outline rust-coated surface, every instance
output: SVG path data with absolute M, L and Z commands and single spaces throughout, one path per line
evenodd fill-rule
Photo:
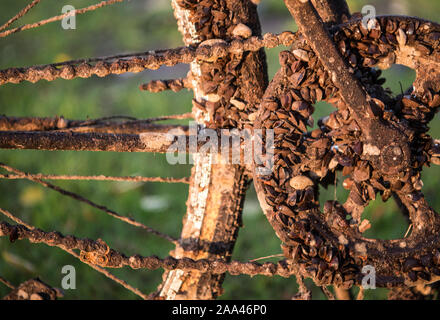
M 392 141 L 407 141 L 409 150 L 402 150 L 392 145 L 372 144 L 369 130 L 365 130 L 362 122 L 353 114 L 357 112 L 343 101 L 344 91 L 339 88 L 308 44 L 291 52 L 287 51 L 280 53 L 281 69 L 267 90 L 261 106 L 258 126 L 275 130 L 275 163 L 272 176 L 258 178 L 256 183 L 260 201 L 269 220 L 285 245 L 285 254 L 299 264 L 302 274 L 311 277 L 319 284 L 334 284 L 345 287 L 359 284 L 364 275 L 361 271 L 364 265 L 375 266 L 378 286 L 412 286 L 437 280 L 440 274 L 440 247 L 438 237 L 440 222 L 438 216 L 425 200 L 421 188 L 420 174 L 422 167 L 430 162 L 434 141 L 427 135 L 428 125 L 440 104 L 440 94 L 437 82 L 428 79 L 436 79 L 436 71 L 426 72 L 438 63 L 440 26 L 423 20 L 401 17 L 378 17 L 376 28 L 364 29 L 359 19 L 331 29 L 332 38 L 354 74 L 363 84 L 376 109 L 372 119 L 395 130 L 396 134 L 382 138 Z M 368 226 L 362 222 L 362 210 L 379 193 L 385 201 L 394 193 L 398 195 L 409 214 L 414 229 L 407 238 L 387 241 L 363 238 L 362 234 Z M 388 67 L 394 63 L 400 63 L 416 69 L 418 77 L 411 92 L 394 98 L 378 88 L 384 82 L 380 78 L 380 72 L 371 72 L 370 66 Z M 326 185 L 334 181 L 335 169 L 348 176 L 343 185 L 351 192 L 344 206 L 335 201 L 327 201 L 320 213 L 318 198 L 318 184 Z M 329 101 L 337 107 L 336 111 L 318 122 L 318 129 L 307 132 L 312 122 L 313 104 L 321 100 Z M 396 171 L 383 169 L 403 162 L 402 157 L 410 164 Z M 351 220 L 345 219 L 350 214 Z

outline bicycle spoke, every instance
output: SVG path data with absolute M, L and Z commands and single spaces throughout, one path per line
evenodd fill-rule
M 0 116 L 0 131 L 41 132 L 68 132 L 91 133 L 124 134 L 161 133 L 165 134 L 168 132 L 180 132 L 183 134 L 188 134 L 189 126 L 177 125 L 173 125 L 155 124 L 151 122 L 179 119 L 187 119 L 192 117 L 191 113 L 186 114 L 166 116 L 148 119 L 140 120 L 133 119 L 128 121 L 109 121 L 113 119 L 121 119 L 121 116 L 104 118 L 89 120 L 69 120 L 62 117 L 48 118 L 22 117 L 21 118 Z
M 15 290 L 15 286 L 10 282 L 4 278 L 0 276 L 0 283 L 2 283 L 9 288 L 13 290 L 14 288 Z
M 23 9 L 13 17 L 4 24 L 5 25 L 0 26 L 0 31 L 1 31 L 7 28 L 14 22 L 19 19 L 23 16 L 31 9 L 38 4 L 41 0 L 34 0 Z
M 165 132 L 143 132 L 139 134 L 121 134 L 99 133 L 66 132 L 52 131 L 34 131 L 30 132 L 12 131 L 0 131 L 0 148 L 7 149 L 25 149 L 48 150 L 54 151 L 59 150 L 92 151 L 134 152 L 151 152 L 166 153 L 174 143 L 174 141 L 184 140 L 183 151 L 187 152 L 189 149 L 185 133 L 181 133 L 180 137 L 175 135 L 178 131 L 171 135 L 167 127 Z
M 156 230 L 137 221 L 131 218 L 121 215 L 115 211 L 110 209 L 105 206 L 97 204 L 82 196 L 64 189 L 42 180 L 33 177 L 15 168 L 13 168 L 4 164 L 0 163 L 0 167 L 10 172 L 26 177 L 26 179 L 32 181 L 41 185 L 44 187 L 51 189 L 63 195 L 84 203 L 92 207 L 104 212 L 110 216 L 117 219 L 136 227 L 138 227 L 144 230 L 149 233 L 153 234 L 175 244 L 178 243 L 176 239 L 168 235 Z
M 71 11 L 67 13 L 49 18 L 32 24 L 28 24 L 15 28 L 6 31 L 0 32 L 0 38 L 5 37 L 11 34 L 30 29 L 36 28 L 47 24 L 52 22 L 59 21 L 63 19 L 72 15 Z M 75 10 L 75 15 L 83 14 L 87 12 L 92 11 L 118 2 L 122 2 L 126 0 L 107 0 L 91 6 Z
M 30 232 L 33 231 L 37 233 L 37 238 L 27 237 L 29 241 L 38 243 L 41 242 L 45 243 L 50 246 L 58 246 L 59 248 L 85 263 L 97 271 L 103 274 L 110 279 L 121 285 L 144 299 L 148 299 L 148 297 L 137 289 L 131 286 L 124 281 L 118 278 L 104 269 L 98 266 L 87 261 L 83 261 L 77 253 L 67 246 L 63 245 L 58 245 L 54 244 L 54 237 L 62 237 L 59 232 L 54 232 L 50 233 L 46 240 L 41 239 L 41 230 L 37 229 L 33 226 L 29 225 L 8 211 L 0 208 L 0 213 L 11 219 L 12 221 L 16 222 L 18 226 L 25 228 Z M 15 237 L 17 236 L 17 230 L 13 228 L 9 233 L 10 241 L 16 241 Z M 5 236 L 2 229 L 2 225 L 11 226 L 3 221 L 0 225 L 0 237 Z M 102 245 L 103 241 L 99 241 L 93 248 L 96 250 L 102 249 Z M 90 249 L 90 240 L 84 240 L 84 249 Z M 71 241 L 76 239 L 73 237 L 65 237 L 66 241 Z M 80 249 L 80 247 L 74 249 Z M 104 251 L 108 249 L 104 249 Z
M 130 285 L 126 282 L 124 280 L 120 279 L 111 273 L 104 269 L 98 266 L 87 261 L 83 261 L 80 256 L 75 252 L 73 250 L 65 249 L 67 250 L 62 249 L 65 251 L 92 268 L 105 276 L 110 279 L 119 284 L 128 290 L 132 292 L 140 297 L 145 300 L 149 300 L 151 298 L 150 297 L 143 293 L 138 289 Z
M 146 133 L 150 132 L 165 133 L 174 130 L 174 132 L 180 131 L 187 134 L 188 130 L 188 126 L 172 125 L 164 125 L 152 124 L 155 122 L 170 120 L 179 120 L 192 118 L 192 113 L 185 113 L 183 114 L 169 115 L 158 117 L 139 120 L 135 118 L 126 116 L 113 116 L 95 119 L 83 120 L 70 120 L 63 117 L 44 118 L 32 117 L 12 117 L 0 116 L 0 131 L 66 131 L 72 132 L 95 133 L 134 134 Z M 113 121 L 113 120 L 129 119 L 126 121 Z
M 290 277 L 299 271 L 293 265 L 284 260 L 276 263 L 271 263 L 267 262 L 262 264 L 254 262 L 246 262 L 202 259 L 196 260 L 188 258 L 177 259 L 172 257 L 167 257 L 163 259 L 153 256 L 145 257 L 138 255 L 126 256 L 126 255 L 108 247 L 104 241 L 94 241 L 90 239 L 82 239 L 71 235 L 65 236 L 58 232 L 46 232 L 39 229 L 29 229 L 21 225 L 11 225 L 5 222 L 0 222 L 0 237 L 9 237 L 13 236 L 14 241 L 26 239 L 33 243 L 43 243 L 49 246 L 55 246 L 67 250 L 81 250 L 80 258 L 82 262 L 89 263 L 98 267 L 111 268 L 122 268 L 127 266 L 133 269 L 141 269 L 154 270 L 160 268 L 167 270 L 179 270 L 189 271 L 194 270 L 216 274 L 223 274 L 227 272 L 233 275 L 248 275 L 253 276 L 258 275 Z
M 27 173 L 23 175 L 0 174 L 0 179 L 16 180 L 19 179 L 26 179 L 29 177 L 34 179 L 57 180 L 65 180 L 88 181 L 107 181 L 130 182 L 152 182 L 175 183 L 182 183 L 189 184 L 189 178 L 173 178 L 151 177 L 133 176 L 121 177 L 98 175 L 100 176 L 90 176 L 68 175 L 54 175 L 32 174 Z
M 188 64 L 195 60 L 202 60 L 207 61 L 225 56 L 231 53 L 241 53 L 245 51 L 257 51 L 264 47 L 270 48 L 282 45 L 288 45 L 294 42 L 296 38 L 295 34 L 291 32 L 284 32 L 278 35 L 268 33 L 261 37 L 254 37 L 244 40 L 235 39 L 229 43 L 225 41 L 202 43 L 196 48 L 191 46 L 165 50 L 149 51 L 136 54 L 120 55 L 110 57 L 75 60 L 60 63 L 43 65 L 20 68 L 11 68 L 0 71 L 0 85 L 8 83 L 19 83 L 23 81 L 28 81 L 34 83 L 41 80 L 53 81 L 60 78 L 67 80 L 78 78 L 88 78 L 94 75 L 100 77 L 104 77 L 113 74 L 121 74 L 129 72 L 136 73 L 143 71 L 147 69 L 156 70 L 162 65 L 173 66 L 179 63 L 184 63 Z

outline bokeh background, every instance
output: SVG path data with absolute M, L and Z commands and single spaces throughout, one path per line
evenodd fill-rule
M 63 30 L 58 22 L 35 29 L 0 38 L 0 68 L 50 63 L 73 59 L 180 46 L 182 42 L 173 17 L 169 0 L 132 0 L 78 16 L 76 30 Z M 10 116 L 35 116 L 44 117 L 63 116 L 68 119 L 81 119 L 120 115 L 145 118 L 191 111 L 192 94 L 188 90 L 178 93 L 168 92 L 155 94 L 139 91 L 139 85 L 153 79 L 168 79 L 184 76 L 189 68 L 185 64 L 170 68 L 163 67 L 158 70 L 103 78 L 78 79 L 67 81 L 9 84 L 0 87 L 0 113 Z M 172 246 L 166 242 L 112 218 L 99 211 L 28 181 L 9 181 L 0 181 L 0 206 L 16 214 L 27 222 L 47 231 L 58 230 L 65 234 L 74 234 L 79 237 L 102 238 L 112 247 L 129 255 L 133 254 L 166 256 Z M 138 299 L 138 297 L 57 248 L 51 248 L 45 245 L 32 245 L 27 241 L 19 241 L 11 245 L 6 238 L 0 240 L 0 275 L 17 285 L 24 281 L 37 276 L 53 286 L 61 287 L 61 267 L 69 264 L 76 267 L 77 289 L 65 291 L 65 299 Z M 188 193 L 188 185 L 149 183 L 91 182 L 64 182 L 56 181 L 57 185 L 86 196 L 94 201 L 178 238 L 186 208 L 185 203 Z M 191 174 L 189 165 L 169 165 L 162 154 L 127 153 L 16 151 L 0 150 L 0 161 L 31 173 L 94 175 L 131 175 L 183 177 Z M 244 226 L 240 231 L 233 258 L 242 261 L 280 253 L 280 244 L 260 208 L 252 185 L 246 199 L 243 218 Z M 296 281 L 292 279 L 227 275 L 224 284 L 225 293 L 219 299 L 290 299 L 297 291 Z M 369 204 L 365 217 L 374 225 L 367 232 L 368 237 L 390 239 L 403 237 L 408 227 L 392 200 L 384 204 L 380 199 Z M 439 22 L 440 2 L 429 0 L 412 1 L 408 0 L 370 1 L 350 0 L 349 4 L 352 12 L 360 11 L 363 5 L 372 4 L 379 14 L 397 14 L 418 16 Z M 281 0 L 262 0 L 259 9 L 263 32 L 278 32 L 297 29 Z M 14 26 L 29 23 L 60 14 L 63 6 L 68 4 L 80 8 L 96 3 L 90 0 L 44 0 Z M 153 291 L 161 281 L 162 271 L 132 270 L 127 268 L 111 272 L 146 293 Z M 410 86 L 415 76 L 413 71 L 400 65 L 384 72 L 386 83 L 396 94 Z M 434 167 L 423 170 L 424 191 L 434 208 L 439 209 L 438 184 L 440 169 Z M 2 0 L 0 4 L 0 24 L 5 22 L 30 1 Z M 270 77 L 279 69 L 278 53 L 286 47 L 267 50 Z M 366 291 L 366 299 L 385 299 L 387 290 L 378 289 Z M 315 121 L 331 110 L 328 105 L 320 104 L 317 109 Z M 431 133 L 436 137 L 440 136 L 439 122 L 437 117 L 432 123 Z M 308 282 L 313 291 L 313 299 L 324 299 L 320 290 Z M 322 192 L 321 199 L 332 199 L 335 191 L 331 188 Z M 336 193 L 339 200 L 345 200 L 340 179 Z M 0 297 L 8 293 L 8 289 L 0 283 Z

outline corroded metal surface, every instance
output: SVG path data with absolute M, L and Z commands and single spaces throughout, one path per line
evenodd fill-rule
M 424 199 L 420 177 L 422 166 L 430 162 L 434 141 L 427 135 L 428 125 L 440 104 L 440 93 L 437 80 L 437 73 L 434 69 L 438 62 L 440 26 L 424 20 L 405 17 L 380 17 L 366 30 L 359 19 L 331 29 L 332 39 L 354 74 L 364 87 L 370 100 L 371 119 L 394 130 L 393 136 L 381 136 L 386 141 L 407 141 L 409 150 L 401 150 L 398 144 L 385 145 L 372 143 L 370 130 L 364 130 L 365 120 L 355 115 L 356 109 L 344 102 L 344 91 L 339 88 L 309 45 L 280 53 L 281 69 L 269 87 L 262 102 L 257 126 L 275 130 L 275 164 L 272 176 L 257 178 L 257 190 L 262 207 L 278 235 L 285 244 L 285 254 L 299 264 L 303 274 L 312 277 L 317 284 L 334 284 L 345 287 L 360 283 L 362 266 L 369 264 L 376 268 L 378 286 L 414 286 L 421 282 L 427 283 L 437 280 L 440 274 L 440 243 L 438 237 L 440 222 L 437 215 Z M 378 192 L 385 201 L 394 193 L 400 197 L 409 214 L 413 227 L 412 233 L 407 238 L 387 241 L 363 238 L 362 233 L 367 226 L 361 219 L 363 210 Z M 368 68 L 374 66 L 386 67 L 399 62 L 417 70 L 417 78 L 412 90 L 395 98 L 378 87 L 383 83 L 379 73 Z M 351 192 L 344 205 L 327 200 L 321 213 L 318 200 L 318 185 L 332 183 L 336 169 L 349 176 L 343 184 Z M 308 132 L 312 124 L 313 104 L 321 100 L 333 103 L 338 110 L 318 122 L 319 128 Z M 393 171 L 394 164 L 400 165 L 404 161 L 409 163 L 405 166 Z

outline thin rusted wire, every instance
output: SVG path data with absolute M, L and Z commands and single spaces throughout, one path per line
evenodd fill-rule
M 4 221 L 0 223 L 0 237 L 8 236 L 13 241 L 27 239 L 33 243 L 45 243 L 46 245 L 59 247 L 65 250 L 81 250 L 80 258 L 82 262 L 91 263 L 101 267 L 112 268 L 120 268 L 127 266 L 133 269 L 143 269 L 154 270 L 160 268 L 167 270 L 174 270 L 179 269 L 185 271 L 196 270 L 206 273 L 217 274 L 222 274 L 227 272 L 233 275 L 247 274 L 251 276 L 258 275 L 290 277 L 298 272 L 295 265 L 286 260 L 280 261 L 276 263 L 268 263 L 261 264 L 254 262 L 246 262 L 202 259 L 196 260 L 187 258 L 177 259 L 170 257 L 162 259 L 156 256 L 145 257 L 138 255 L 127 256 L 110 248 L 103 240 L 95 241 L 88 239 L 82 239 L 71 235 L 65 236 L 58 232 L 46 232 L 36 228 L 30 229 L 20 224 L 16 225 L 11 225 Z
M 96 119 L 80 120 L 72 120 L 61 117 L 48 117 L 44 118 L 34 117 L 14 117 L 0 116 L 0 131 L 33 132 L 53 132 L 103 133 L 114 134 L 132 134 L 155 133 L 161 133 L 166 134 L 172 130 L 179 130 L 184 133 L 188 133 L 188 127 L 183 125 L 171 124 L 158 124 L 155 122 L 170 120 L 176 120 L 189 119 L 193 118 L 192 113 L 168 115 L 160 117 L 142 119 L 126 116 L 119 116 L 105 117 Z M 124 119 L 123 121 L 117 121 Z
M 99 124 L 100 122 L 112 120 L 122 120 L 135 121 L 140 120 L 134 117 L 122 115 L 116 115 L 114 116 L 102 117 L 100 118 L 84 120 L 79 123 L 78 122 L 78 126 L 86 126 L 95 124 Z
M 10 282 L 4 278 L 0 276 L 0 282 L 2 283 L 9 288 L 13 290 L 14 288 L 15 290 L 15 286 Z
M 108 278 L 119 284 L 128 290 L 132 292 L 140 297 L 145 300 L 149 300 L 149 296 L 143 293 L 138 289 L 130 285 L 126 282 L 124 280 L 120 279 L 111 273 L 104 269 L 87 261 L 83 261 L 77 253 L 72 250 L 60 248 L 62 249 L 73 256 L 97 271 L 104 275 Z
M 249 261 L 252 262 L 266 259 L 278 257 L 284 257 L 284 255 L 282 254 L 274 254 L 272 255 L 256 258 Z
M 62 246 L 57 246 L 61 249 L 75 257 L 88 265 L 97 271 L 103 274 L 110 279 L 116 282 L 137 295 L 144 299 L 148 299 L 148 296 L 144 294 L 138 289 L 131 286 L 124 281 L 118 278 L 106 270 L 87 261 L 83 261 L 78 254 L 71 249 L 66 248 Z M 0 208 L 0 212 L 7 217 L 18 224 L 23 226 L 30 230 L 36 230 L 36 228 L 26 223 L 22 220 L 14 215 L 10 212 L 4 209 Z M 6 285 L 12 289 L 16 288 L 6 280 L 0 277 L 0 282 L 2 282 Z
M 37 23 L 28 24 L 2 32 L 0 34 L 0 38 L 5 37 L 11 34 L 16 33 L 20 31 L 36 28 L 49 23 L 61 20 L 72 15 L 72 12 L 67 12 L 67 13 L 36 22 Z M 109 0 L 107 1 L 103 1 L 97 4 L 76 10 L 74 14 L 77 15 L 96 10 L 96 9 L 119 2 L 122 2 L 126 0 Z
M 126 116 L 113 116 L 87 120 L 79 122 L 76 126 L 79 127 L 103 124 L 107 121 L 117 119 L 125 119 L 129 120 L 123 123 L 126 124 L 135 124 L 148 123 L 169 120 L 176 120 L 189 119 L 193 117 L 193 113 L 189 112 L 188 113 L 169 115 L 158 117 L 142 119 L 138 119 L 134 117 Z
M 72 198 L 76 200 L 87 204 L 106 213 L 111 216 L 117 219 L 132 225 L 143 229 L 150 233 L 169 241 L 174 244 L 177 244 L 177 239 L 170 236 L 154 229 L 139 222 L 133 219 L 128 217 L 122 216 L 117 212 L 110 209 L 105 206 L 97 204 L 86 198 L 82 196 L 72 192 L 66 190 L 45 181 L 32 177 L 28 174 L 15 168 L 9 166 L 2 163 L 0 163 L 0 167 L 10 172 L 26 177 L 25 179 L 35 182 L 47 188 L 49 188 L 61 194 Z
M 176 120 L 189 119 L 193 118 L 193 114 L 190 112 L 188 112 L 188 113 L 172 115 L 169 115 L 152 118 L 149 118 L 143 121 L 151 122 L 155 122 L 167 120 Z
M 36 228 L 28 224 L 19 218 L 14 215 L 10 212 L 4 209 L 0 208 L 0 213 L 2 213 L 2 214 L 18 224 L 22 225 L 31 230 Z
M 18 174 L 13 175 L 9 174 L 0 174 L 0 179 L 5 179 L 12 180 L 34 178 L 34 179 L 57 180 L 73 180 L 98 181 L 102 181 L 135 182 L 152 182 L 175 183 L 182 183 L 189 184 L 189 177 L 181 178 L 171 178 L 153 177 L 131 176 L 123 176 L 119 177 L 115 176 L 106 176 L 102 175 L 96 176 L 89 176 L 67 175 L 55 175 L 33 174 L 20 175 Z
M 19 19 L 23 16 L 31 9 L 38 4 L 41 0 L 34 0 L 19 12 L 13 17 L 0 27 L 0 31 L 1 31 L 7 28 L 14 22 Z
M 45 232 L 26 223 L 8 211 L 0 208 L 0 212 L 18 224 L 14 226 L 4 222 L 0 222 L 0 237 L 8 235 L 11 241 L 26 239 L 34 243 L 44 243 L 50 246 L 54 246 L 58 247 L 79 259 L 93 268 L 145 299 L 149 298 L 137 289 L 130 286 L 89 260 L 81 257 L 72 250 L 78 249 L 87 254 L 83 256 L 88 256 L 107 257 L 103 260 L 93 260 L 96 261 L 101 261 L 101 267 L 120 268 L 124 266 L 128 266 L 134 269 L 144 268 L 152 270 L 156 269 L 160 267 L 169 270 L 177 269 L 186 270 L 196 270 L 218 274 L 228 272 L 233 275 L 244 274 L 252 275 L 261 274 L 270 276 L 277 275 L 288 277 L 297 271 L 285 261 L 281 261 L 276 264 L 272 263 L 259 264 L 254 262 L 237 262 L 239 261 L 226 262 L 223 260 L 207 260 L 177 259 L 170 257 L 162 259 L 155 256 L 147 257 L 143 257 L 136 255 L 129 257 L 112 249 L 103 241 L 95 241 L 88 239 L 81 239 L 74 236 L 64 236 L 58 232 Z

